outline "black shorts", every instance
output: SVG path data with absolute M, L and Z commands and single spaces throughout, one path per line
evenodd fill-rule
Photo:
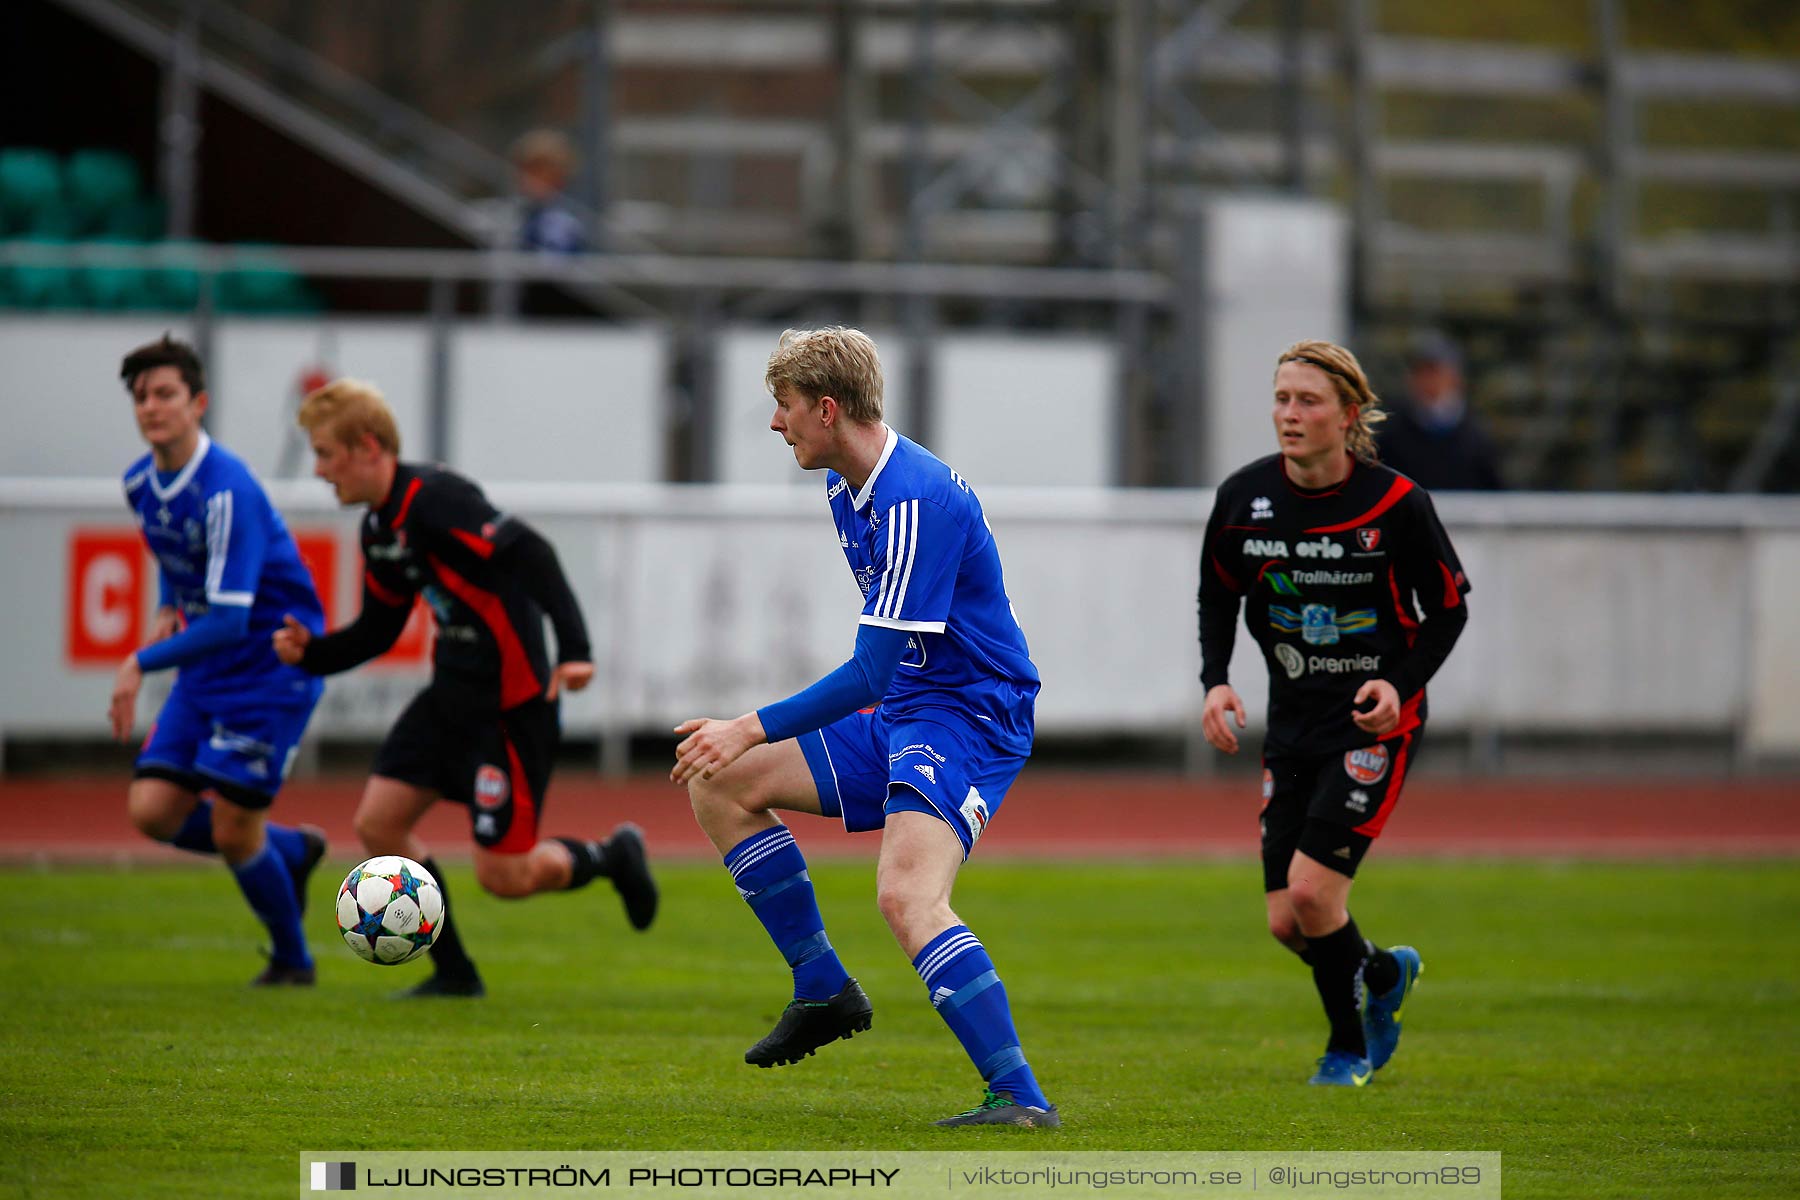
M 1260 820 L 1265 892 L 1286 889 L 1291 860 L 1297 850 L 1351 878 L 1371 845 L 1380 834 L 1401 793 L 1406 775 L 1417 756 L 1424 731 L 1422 727 L 1361 748 L 1310 757 L 1265 757 Z
M 526 853 L 536 844 L 544 799 L 560 735 L 558 706 L 540 697 L 502 712 L 475 712 L 428 687 L 408 705 L 377 753 L 371 773 L 434 791 L 469 808 L 473 839 L 484 848 L 503 854 Z

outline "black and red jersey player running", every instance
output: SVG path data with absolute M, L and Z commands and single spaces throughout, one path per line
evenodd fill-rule
M 1365 940 L 1347 909 L 1356 869 L 1390 817 L 1420 746 L 1427 715 L 1425 688 L 1466 626 L 1469 584 L 1425 489 L 1376 461 L 1372 429 L 1381 418 L 1379 403 L 1354 355 L 1333 343 L 1306 340 L 1287 349 L 1277 362 L 1273 414 L 1279 452 L 1242 468 L 1218 486 L 1200 563 L 1199 626 L 1204 688 L 1203 733 L 1216 748 L 1235 754 L 1246 713 L 1227 677 L 1239 611 L 1263 653 L 1270 677 L 1261 820 L 1263 871 L 1270 932 L 1309 965 L 1331 1027 L 1329 1041 L 1310 1083 L 1361 1087 L 1390 1059 L 1398 1042 L 1403 1006 L 1421 969 L 1420 955 L 1408 945 L 1382 950 Z
M 444 877 L 412 830 L 433 803 L 446 798 L 469 808 L 476 879 L 486 891 L 505 898 L 578 888 L 603 875 L 611 880 L 635 929 L 648 928 L 659 900 L 638 828 L 622 824 L 607 840 L 539 837 L 544 799 L 560 734 L 558 696 L 589 684 L 594 671 L 585 623 L 552 547 L 528 525 L 495 509 L 474 483 L 444 468 L 400 462 L 397 424 L 378 390 L 355 380 L 339 380 L 307 396 L 298 415 L 315 451 L 315 473 L 332 484 L 341 503 L 369 506 L 360 530 L 365 566 L 362 611 L 351 625 L 315 638 L 296 621 L 274 635 L 279 657 L 317 675 L 342 672 L 379 655 L 398 640 L 418 595 L 423 595 L 437 624 L 432 681 L 409 703 L 379 750 L 354 821 L 369 854 L 403 854 L 423 862 L 441 882 Z M 476 996 L 485 988 L 451 921 L 430 950 L 435 972 L 410 994 Z M 557 657 L 552 667 L 542 630 L 546 615 L 555 630 Z

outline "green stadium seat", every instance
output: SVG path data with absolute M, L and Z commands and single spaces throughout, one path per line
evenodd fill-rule
M 284 264 L 275 248 L 259 244 L 243 244 L 235 248 L 239 251 L 238 265 L 219 274 L 215 299 L 219 311 L 246 314 L 272 314 L 316 312 L 320 307 L 317 297 L 303 277 Z
M 135 310 L 156 309 L 161 307 L 154 284 L 155 272 L 147 260 L 140 265 L 91 264 L 82 269 L 77 280 L 81 293 L 92 308 L 113 310 Z M 110 237 L 95 239 L 88 244 L 100 247 L 137 247 L 142 250 L 144 244 L 134 239 Z
M 127 209 L 137 198 L 139 193 L 139 175 L 137 165 L 129 156 L 115 151 L 99 149 L 84 149 L 71 154 L 63 173 L 64 196 L 79 231 L 85 235 L 108 229 L 119 210 Z
M 118 237 L 140 242 L 150 242 L 161 238 L 166 227 L 167 206 L 161 198 L 153 196 L 139 196 L 129 203 L 115 208 L 101 227 L 94 232 L 96 237 Z
M 162 311 L 191 312 L 198 306 L 201 284 L 195 251 L 200 243 L 188 241 L 166 241 L 151 244 L 147 256 L 153 265 L 149 282 L 151 306 Z
M 0 235 L 25 235 L 46 232 L 45 226 L 61 212 L 64 201 L 62 172 L 56 156 L 48 151 L 29 147 L 9 147 L 0 150 Z
M 78 283 L 80 272 L 73 266 L 63 265 L 13 264 L 5 270 L 6 281 L 4 290 L 9 305 L 16 308 L 40 310 L 84 308 L 84 299 Z M 67 238 L 46 234 L 38 234 L 13 240 L 18 244 L 68 245 Z

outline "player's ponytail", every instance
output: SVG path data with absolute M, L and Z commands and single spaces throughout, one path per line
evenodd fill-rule
M 1356 407 L 1356 416 L 1346 431 L 1346 447 L 1360 461 L 1370 464 L 1379 462 L 1374 430 L 1388 417 L 1353 352 L 1336 344 L 1319 340 L 1305 340 L 1292 344 L 1279 357 L 1277 367 L 1287 362 L 1300 361 L 1319 368 L 1332 378 L 1342 404 Z

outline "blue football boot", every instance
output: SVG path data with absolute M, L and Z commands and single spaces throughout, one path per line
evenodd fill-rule
M 1374 1072 L 1369 1060 L 1344 1051 L 1328 1050 L 1317 1062 L 1316 1072 L 1308 1081 L 1310 1085 L 1329 1086 L 1360 1087 L 1367 1085 Z
M 1377 1071 L 1390 1060 L 1397 1046 L 1402 1030 L 1402 1008 L 1423 969 L 1420 954 L 1413 947 L 1401 945 L 1390 949 L 1399 967 L 1400 976 L 1395 985 L 1380 995 L 1370 994 L 1365 1001 L 1363 1012 L 1363 1026 L 1369 1061 Z

